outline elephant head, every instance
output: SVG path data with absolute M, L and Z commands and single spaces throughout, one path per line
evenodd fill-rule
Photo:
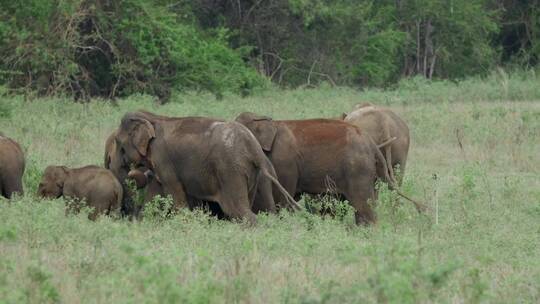
M 134 169 L 130 170 L 128 174 L 128 178 L 134 180 L 137 188 L 144 188 L 154 176 L 153 172 L 150 170 L 141 170 L 141 168 L 137 168 L 139 169 Z
M 128 113 L 122 118 L 121 125 L 115 137 L 116 144 L 118 145 L 123 162 L 127 165 L 132 164 L 143 165 L 148 161 L 149 147 L 150 143 L 156 136 L 154 127 L 150 121 L 143 115 L 139 113 Z
M 248 112 L 244 112 L 239 115 L 236 119 L 236 121 L 246 126 L 253 134 L 257 139 L 264 151 L 268 152 L 271 151 L 273 143 L 275 139 L 277 131 L 277 128 L 274 124 L 272 118 L 265 116 L 261 116 L 254 113 Z
M 38 190 L 38 194 L 40 197 L 51 198 L 57 198 L 62 196 L 64 184 L 68 174 L 68 169 L 64 166 L 48 166 L 45 170 L 41 180 L 39 184 Z

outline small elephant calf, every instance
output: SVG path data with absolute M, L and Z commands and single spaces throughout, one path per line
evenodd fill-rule
M 85 200 L 87 205 L 94 208 L 93 212 L 89 214 L 89 219 L 94 220 L 101 214 L 111 214 L 120 210 L 123 194 L 122 186 L 115 176 L 109 170 L 95 166 L 87 166 L 80 168 L 70 169 L 64 166 L 48 166 L 45 170 L 38 188 L 38 195 L 42 197 L 53 198 L 57 198 L 61 196 Z

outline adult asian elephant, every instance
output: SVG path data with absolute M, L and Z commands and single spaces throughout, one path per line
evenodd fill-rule
M 395 184 L 388 174 L 388 170 L 384 159 L 371 137 L 364 133 L 358 128 L 343 121 L 326 119 L 292 120 L 274 120 L 269 117 L 257 115 L 253 113 L 246 112 L 239 115 L 236 120 L 246 126 L 255 136 L 276 170 L 280 182 L 291 196 L 301 193 L 318 194 L 332 191 L 344 196 L 356 210 L 355 215 L 357 223 L 367 223 L 375 221 L 375 216 L 367 200 L 375 198 L 375 182 L 377 178 L 381 178 L 392 186 Z
M 402 178 L 406 165 L 410 142 L 409 128 L 403 119 L 402 119 L 390 109 L 373 105 L 369 103 L 365 103 L 356 106 L 352 112 L 343 115 L 343 120 L 356 126 L 367 133 L 374 139 L 375 143 L 381 146 L 380 149 L 387 162 L 390 177 L 396 179 L 394 171 L 398 166 L 401 173 L 398 181 L 401 185 Z
M 161 183 L 155 175 L 149 168 L 141 167 L 132 170 L 122 157 L 121 148 L 117 145 L 115 137 L 119 130 L 114 130 L 107 139 L 105 144 L 104 163 L 104 167 L 110 170 L 117 178 L 121 184 L 124 192 L 121 210 L 121 214 L 133 218 L 139 218 L 143 209 L 145 204 L 153 200 L 157 196 L 165 197 L 169 194 L 164 191 Z M 223 213 L 219 207 L 215 203 L 203 202 L 192 199 L 188 202 L 191 207 L 201 207 L 210 210 L 211 214 L 215 215 L 219 218 L 223 218 Z M 134 189 L 127 187 L 127 180 L 133 180 L 137 189 L 144 189 L 144 196 L 141 202 L 136 202 L 134 198 L 137 194 L 133 192 Z
M 23 190 L 22 179 L 25 167 L 25 161 L 23 152 L 19 144 L 12 139 L 9 138 L 0 133 L 0 195 L 9 199 L 15 193 L 23 194 Z
M 257 141 L 245 127 L 235 122 L 225 122 L 211 118 L 195 117 L 174 118 L 156 115 L 148 112 L 126 113 L 114 139 L 121 150 L 122 158 L 126 163 L 151 169 L 161 183 L 164 192 L 171 195 L 177 207 L 186 207 L 192 199 L 216 202 L 228 217 L 238 219 L 246 219 L 251 223 L 256 223 L 256 218 L 252 210 L 256 195 L 259 201 L 256 205 L 266 211 L 275 212 L 276 206 L 272 193 L 272 184 L 281 189 L 273 167 L 262 151 Z M 281 201 L 291 206 L 297 206 L 296 202 L 289 196 L 287 200 Z

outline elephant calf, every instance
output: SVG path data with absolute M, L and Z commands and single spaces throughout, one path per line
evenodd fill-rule
M 365 103 L 360 105 L 355 106 L 355 109 L 351 113 L 343 115 L 343 120 L 356 126 L 371 136 L 380 149 L 387 162 L 390 177 L 395 180 L 394 167 L 395 169 L 398 165 L 402 176 L 405 169 L 410 142 L 409 128 L 405 122 L 399 116 L 389 109 L 383 107 L 375 106 L 369 103 Z M 399 182 L 402 182 L 400 177 Z
M 3 196 L 9 199 L 16 192 L 22 195 L 23 193 L 22 178 L 24 172 L 25 166 L 24 154 L 18 143 L 0 133 L 0 196 Z
M 87 205 L 94 208 L 93 212 L 89 214 L 89 219 L 94 220 L 101 214 L 110 214 L 120 210 L 123 194 L 123 190 L 121 185 L 114 175 L 108 170 L 95 166 L 88 166 L 80 168 L 70 169 L 64 166 L 49 166 L 45 170 L 38 188 L 38 195 L 42 197 L 53 198 L 57 198 L 61 196 L 86 200 Z

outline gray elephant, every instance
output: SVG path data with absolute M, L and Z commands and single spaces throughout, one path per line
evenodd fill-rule
M 78 199 L 84 199 L 89 207 L 93 207 L 94 211 L 89 214 L 89 219 L 94 220 L 101 214 L 111 214 L 120 210 L 123 194 L 123 190 L 121 185 L 111 171 L 95 166 L 88 166 L 80 168 L 70 169 L 64 166 L 48 166 L 45 170 L 38 188 L 38 195 L 42 197 L 51 198 L 57 198 L 61 196 Z
M 331 191 L 344 196 L 356 210 L 355 215 L 357 223 L 367 223 L 375 221 L 375 216 L 367 200 L 375 199 L 375 184 L 377 177 L 389 182 L 385 161 L 371 138 L 362 133 L 358 128 L 342 121 L 326 119 L 294 120 L 274 120 L 268 117 L 246 112 L 239 115 L 236 120 L 246 126 L 255 136 L 276 170 L 280 182 L 292 196 L 302 193 L 316 194 L 325 193 Z
M 226 216 L 235 219 L 245 218 L 251 223 L 256 223 L 256 218 L 252 208 L 256 206 L 264 211 L 273 212 L 277 209 L 272 192 L 272 184 L 286 192 L 277 180 L 274 168 L 262 151 L 257 141 L 245 127 L 235 122 L 224 122 L 219 120 L 201 117 L 174 118 L 156 115 L 148 112 L 127 113 L 122 119 L 121 124 L 115 137 L 115 141 L 122 152 L 122 160 L 137 167 L 141 166 L 152 170 L 161 184 L 164 192 L 172 196 L 176 208 L 189 207 L 189 202 L 200 200 L 217 203 Z M 290 196 L 282 201 L 287 207 L 298 208 L 296 202 Z M 258 202 L 254 204 L 257 195 Z
M 19 144 L 12 139 L 9 138 L 0 133 L 0 195 L 9 199 L 15 193 L 23 194 L 23 188 L 22 179 L 25 168 L 25 163 L 24 154 Z
M 389 172 L 391 178 L 396 179 L 394 171 L 399 165 L 400 175 L 398 181 L 400 185 L 406 166 L 407 158 L 410 142 L 409 128 L 403 119 L 402 119 L 390 109 L 373 105 L 369 103 L 365 103 L 356 106 L 352 112 L 343 115 L 343 120 L 354 125 L 359 127 L 363 131 L 368 133 L 380 147 L 380 149 L 388 164 Z
M 164 197 L 169 194 L 164 192 L 162 184 L 150 169 L 143 167 L 139 167 L 134 169 L 130 169 L 129 165 L 124 162 L 120 147 L 117 144 L 115 138 L 118 130 L 114 130 L 107 139 L 105 144 L 104 167 L 110 170 L 117 178 L 121 183 L 124 193 L 121 210 L 122 215 L 131 218 L 139 218 L 143 209 L 145 204 L 151 201 L 158 195 Z M 192 208 L 199 207 L 209 210 L 211 214 L 224 219 L 224 214 L 216 203 L 200 201 L 192 198 L 189 204 Z M 136 193 L 126 185 L 128 180 L 133 180 L 137 189 L 144 189 L 144 196 L 141 203 L 134 200 Z

